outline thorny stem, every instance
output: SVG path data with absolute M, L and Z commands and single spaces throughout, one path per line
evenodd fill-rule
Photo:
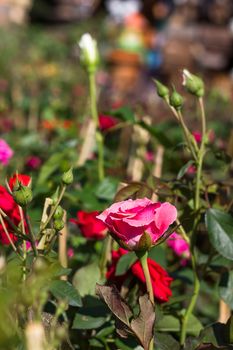
M 102 135 L 99 131 L 99 124 L 97 106 L 96 81 L 95 83 L 95 72 L 91 71 L 88 72 L 89 76 L 90 93 L 91 111 L 92 118 L 95 124 L 95 133 L 98 152 L 98 173 L 99 179 L 100 181 L 104 179 L 104 154 L 103 139 Z
M 109 256 L 111 252 L 112 241 L 112 237 L 108 234 L 103 243 L 103 247 L 102 249 L 100 261 L 99 265 L 101 278 L 103 278 L 104 280 L 106 270 L 106 266 L 109 259 Z

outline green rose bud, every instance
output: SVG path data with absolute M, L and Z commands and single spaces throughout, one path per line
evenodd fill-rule
M 171 106 L 175 108 L 176 110 L 180 110 L 182 108 L 183 104 L 183 97 L 174 89 L 170 97 L 169 101 Z
M 183 84 L 186 88 L 188 92 L 198 97 L 202 97 L 204 94 L 204 84 L 202 80 L 202 79 L 195 75 L 190 73 L 188 70 L 184 69 L 183 72 Z
M 54 219 L 62 219 L 63 217 L 64 211 L 61 206 L 58 206 L 54 214 Z
M 68 185 L 72 183 L 73 181 L 73 174 L 72 169 L 71 167 L 68 171 L 63 174 L 62 178 L 62 182 L 66 185 Z
M 156 84 L 157 92 L 158 96 L 164 99 L 164 100 L 168 100 L 169 96 L 169 89 L 167 87 L 157 80 L 154 80 L 155 84 Z
M 31 187 L 24 186 L 20 184 L 20 185 L 16 187 L 18 189 L 14 189 L 13 192 L 13 197 L 16 203 L 19 205 L 23 207 L 30 203 L 31 202 L 33 197 L 32 192 L 33 191 L 29 188 Z
M 54 220 L 53 225 L 54 229 L 57 231 L 61 231 L 64 227 L 64 222 L 62 220 L 58 219 L 56 220 Z

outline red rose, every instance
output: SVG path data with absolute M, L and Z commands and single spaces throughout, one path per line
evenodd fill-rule
M 31 181 L 31 177 L 27 175 L 21 174 L 14 174 L 9 180 L 9 186 L 12 191 L 18 179 L 18 183 L 19 181 L 23 186 L 27 186 L 29 185 Z
M 162 303 L 163 302 L 167 302 L 171 296 L 172 292 L 170 288 L 170 285 L 173 279 L 169 276 L 167 272 L 157 263 L 153 260 L 149 258 L 148 259 L 148 266 L 151 278 L 154 295 L 158 302 Z M 141 264 L 138 260 L 131 268 L 133 275 L 135 275 L 139 280 L 145 284 L 146 282 L 142 267 L 141 268 Z
M 105 224 L 103 222 L 96 218 L 96 217 L 99 213 L 98 211 L 88 212 L 82 211 L 78 211 L 77 214 L 77 219 L 70 219 L 70 221 L 78 225 L 79 228 L 83 236 L 89 239 L 98 239 L 96 240 L 102 239 L 105 237 L 107 229 Z
M 15 202 L 13 198 L 7 191 L 4 187 L 0 186 L 0 207 L 3 211 L 11 220 L 16 226 L 18 226 L 21 220 L 19 211 L 18 206 Z M 0 241 L 5 245 L 9 245 L 10 243 L 8 238 L 2 225 L 0 223 Z M 11 226 L 8 224 L 6 220 L 4 220 L 4 223 L 7 230 L 9 234 L 13 241 L 17 241 L 17 237 L 15 236 Z
M 157 301 L 161 303 L 167 302 L 172 294 L 170 287 L 170 285 L 173 279 L 169 276 L 167 272 L 157 263 L 153 259 L 148 258 L 148 265 L 151 277 L 154 295 Z M 131 266 L 129 270 L 125 275 L 121 276 L 115 276 L 117 263 L 121 256 L 128 253 L 125 249 L 120 248 L 116 251 L 112 251 L 112 262 L 107 271 L 106 276 L 107 280 L 115 284 L 119 289 L 130 274 L 131 277 L 133 275 L 138 281 L 143 283 L 144 287 L 146 284 L 144 274 L 141 266 L 141 262 L 137 261 Z
M 117 119 L 111 116 L 105 115 L 100 115 L 99 118 L 99 124 L 100 130 L 104 131 L 109 129 L 113 127 L 118 123 Z

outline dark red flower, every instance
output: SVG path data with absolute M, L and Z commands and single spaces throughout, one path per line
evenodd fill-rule
M 157 301 L 161 303 L 167 302 L 172 294 L 170 287 L 170 285 L 173 279 L 169 276 L 167 272 L 157 263 L 153 259 L 148 258 L 148 265 L 151 277 L 154 295 Z M 116 267 L 119 259 L 123 255 L 129 253 L 125 250 L 120 248 L 116 251 L 112 251 L 112 262 L 108 268 L 106 275 L 107 280 L 115 284 L 119 289 L 129 275 L 134 276 L 138 282 L 142 282 L 144 289 L 146 284 L 146 283 L 142 267 L 140 261 L 137 260 L 130 268 L 126 274 L 122 276 L 116 276 Z
M 17 182 L 17 179 L 23 186 L 27 186 L 29 185 L 31 181 L 31 177 L 27 175 L 21 174 L 14 174 L 9 180 L 9 186 L 12 191 L 14 187 Z
M 31 156 L 27 158 L 26 162 L 26 166 L 32 170 L 36 170 L 40 167 L 42 163 L 41 159 L 37 156 Z
M 88 212 L 82 211 L 78 211 L 76 215 L 77 215 L 77 219 L 70 219 L 70 221 L 76 224 L 79 228 L 83 236 L 89 239 L 95 239 L 97 240 L 102 239 L 105 237 L 107 230 L 106 226 L 98 219 L 96 217 L 99 213 L 98 211 Z
M 15 225 L 18 226 L 21 220 L 19 211 L 18 206 L 15 202 L 13 198 L 7 191 L 3 186 L 0 186 L 0 207 L 4 213 L 8 216 Z M 9 245 L 10 243 L 3 226 L 4 225 L 0 224 L 0 239 L 1 243 L 5 245 Z M 4 220 L 4 224 L 12 240 L 16 242 L 17 238 L 14 234 L 12 227 L 10 226 L 6 220 Z
M 118 123 L 117 119 L 111 116 L 105 115 L 100 115 L 99 118 L 99 124 L 100 130 L 104 131 L 109 129 L 113 127 Z

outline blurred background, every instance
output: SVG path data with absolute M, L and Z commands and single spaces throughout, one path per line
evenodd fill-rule
M 97 39 L 101 53 L 101 63 L 97 78 L 99 89 L 99 110 L 102 114 L 110 109 L 128 105 L 140 114 L 153 116 L 158 121 L 166 119 L 168 112 L 155 93 L 153 78 L 157 78 L 168 85 L 175 84 L 178 90 L 182 91 L 181 71 L 184 67 L 192 72 L 200 74 L 205 80 L 207 87 L 206 103 L 209 119 L 220 122 L 219 128 L 225 129 L 232 122 L 233 72 L 233 0 L 104 0 L 0 0 L 0 51 L 0 132 L 5 133 L 14 128 L 33 130 L 44 129 L 49 130 L 55 128 L 68 129 L 78 118 L 87 112 L 86 97 L 88 93 L 85 74 L 79 64 L 77 43 L 82 33 L 88 31 Z M 187 98 L 187 107 L 192 121 L 193 102 Z M 229 134 L 230 128 L 225 131 Z

